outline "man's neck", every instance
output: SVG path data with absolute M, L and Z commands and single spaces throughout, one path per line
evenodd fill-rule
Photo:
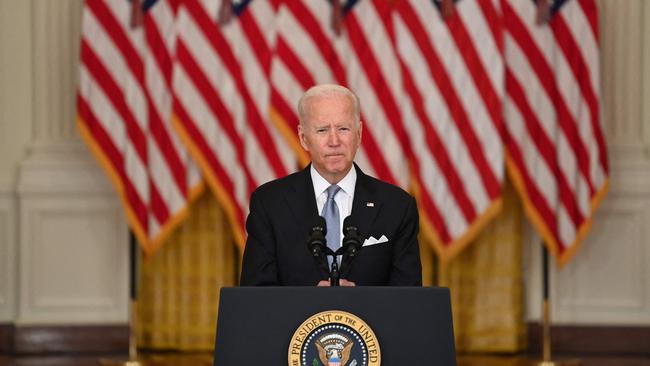
M 329 174 L 321 172 L 319 169 L 314 166 L 315 169 L 318 174 L 322 177 L 329 183 L 332 185 L 337 184 L 349 173 L 352 168 L 353 170 L 353 166 L 352 166 L 344 172 L 334 175 Z

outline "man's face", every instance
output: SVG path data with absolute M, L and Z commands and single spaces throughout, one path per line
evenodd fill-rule
M 301 144 L 305 150 L 309 152 L 314 168 L 327 180 L 332 184 L 338 183 L 347 173 L 352 166 L 355 155 L 361 140 L 361 123 L 357 126 L 354 116 L 352 101 L 345 94 L 321 97 L 314 97 L 309 100 L 306 107 L 307 117 L 303 124 L 298 126 L 298 133 Z

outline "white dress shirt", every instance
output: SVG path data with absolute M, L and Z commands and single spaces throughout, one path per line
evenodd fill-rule
M 352 209 L 354 193 L 357 176 L 355 167 L 353 166 L 345 177 L 336 184 L 341 188 L 335 196 L 334 199 L 338 207 L 339 212 L 340 226 L 341 233 L 339 237 L 340 241 L 337 247 L 340 247 L 343 237 L 343 222 L 346 217 L 350 215 Z M 331 184 L 324 178 L 320 175 L 312 164 L 310 171 L 319 215 L 321 215 L 325 204 L 327 200 L 327 189 Z

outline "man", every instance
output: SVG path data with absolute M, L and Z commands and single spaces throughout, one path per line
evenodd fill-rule
M 302 171 L 262 185 L 251 195 L 250 212 L 246 224 L 248 235 L 243 261 L 240 285 L 328 285 L 328 275 L 313 259 L 307 243 L 308 233 L 319 214 L 327 219 L 327 245 L 336 249 L 341 245 L 343 220 L 348 215 L 355 217 L 363 242 L 363 246 L 351 266 L 347 278 L 341 280 L 341 285 L 390 285 L 413 286 L 421 285 L 421 266 L 417 238 L 419 221 L 415 199 L 399 188 L 366 175 L 352 162 L 361 143 L 362 129 L 358 97 L 348 89 L 337 85 L 320 85 L 310 88 L 301 98 L 298 105 L 299 118 L 298 135 L 302 146 L 310 154 L 312 163 Z

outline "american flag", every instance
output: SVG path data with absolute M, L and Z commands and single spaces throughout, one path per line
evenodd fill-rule
M 78 104 L 78 127 L 84 139 L 111 179 L 123 203 L 129 224 L 146 254 L 152 254 L 163 242 L 167 235 L 187 214 L 188 201 L 202 188 L 201 177 L 184 147 L 175 136 L 170 124 L 171 66 L 170 59 L 174 46 L 174 3 L 166 0 L 129 3 L 125 0 L 87 0 L 83 9 L 80 76 L 77 100 Z
M 262 183 L 292 172 L 309 160 L 297 141 L 295 104 L 304 91 L 316 83 L 337 83 L 350 87 L 360 97 L 365 135 L 356 161 L 369 174 L 411 190 L 418 199 L 423 231 L 434 243 L 440 258 L 448 260 L 461 250 L 500 209 L 504 160 L 529 216 L 561 263 L 566 263 L 589 228 L 594 209 L 606 190 L 608 173 L 605 145 L 600 125 L 597 10 L 593 0 L 546 1 L 512 0 L 295 1 L 165 0 L 140 2 L 88 0 L 84 8 L 78 114 L 80 131 L 112 179 L 124 203 L 129 223 L 147 252 L 153 252 L 165 236 L 186 214 L 188 201 L 201 186 L 201 178 L 189 155 L 193 157 L 230 218 L 237 243 L 244 244 L 244 222 L 251 192 Z M 132 27 L 142 10 L 144 26 Z
M 393 72 L 397 64 L 395 54 L 390 44 L 385 22 L 390 17 L 388 3 L 381 1 L 304 1 L 283 1 L 279 9 L 277 24 L 277 38 L 271 74 L 272 84 L 272 102 L 274 119 L 289 138 L 290 143 L 300 155 L 303 162 L 308 160 L 298 143 L 295 132 L 298 121 L 294 105 L 304 91 L 315 84 L 336 83 L 347 86 L 356 92 L 361 102 L 361 120 L 371 122 L 364 125 L 362 147 L 358 153 L 356 161 L 366 173 L 406 187 L 408 182 L 408 169 L 402 148 L 404 144 L 400 141 L 401 119 L 397 97 L 401 92 L 399 75 Z
M 236 3 L 225 0 L 188 0 L 181 3 L 177 21 L 176 65 L 173 78 L 175 127 L 201 167 L 206 179 L 230 218 L 237 242 L 243 247 L 245 234 L 244 224 L 248 209 L 248 200 L 252 192 L 258 185 L 275 178 L 284 176 L 297 169 L 296 157 L 269 120 L 271 49 L 275 35 L 275 13 L 278 5 L 271 1 L 244 1 Z
M 539 1 L 502 0 L 505 27 L 506 93 L 504 115 L 506 127 L 507 169 L 523 201 L 526 212 L 543 238 L 550 252 L 554 254 L 560 264 L 567 263 L 590 228 L 594 211 L 607 190 L 608 182 L 608 168 L 606 148 L 601 125 L 600 100 L 598 12 L 594 0 Z
M 432 233 L 438 254 L 444 260 L 449 259 L 469 243 L 480 229 L 497 213 L 501 206 L 501 189 L 503 181 L 503 156 L 501 103 L 503 95 L 502 27 L 498 1 L 476 0 L 464 0 L 455 2 L 451 13 L 443 15 L 440 2 L 413 0 L 397 2 L 394 19 L 395 41 L 399 56 L 404 88 L 411 102 L 401 107 L 407 114 L 408 137 L 412 151 L 410 157 L 417 197 L 422 217 L 422 226 L 425 233 Z

